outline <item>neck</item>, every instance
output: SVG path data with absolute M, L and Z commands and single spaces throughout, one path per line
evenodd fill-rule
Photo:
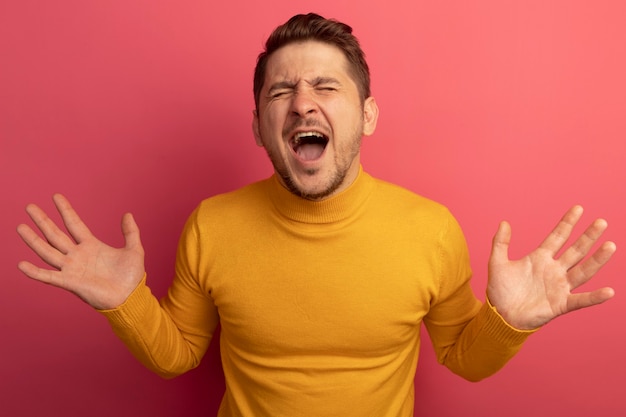
M 292 220 L 303 223 L 334 223 L 349 217 L 357 210 L 368 197 L 373 185 L 372 178 L 361 170 L 360 165 L 356 178 L 347 186 L 324 199 L 316 200 L 304 199 L 292 193 L 284 186 L 276 174 L 273 178 L 274 185 L 271 189 L 270 196 L 280 214 Z

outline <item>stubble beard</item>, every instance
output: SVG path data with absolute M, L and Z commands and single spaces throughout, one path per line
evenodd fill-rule
M 277 171 L 286 187 L 292 194 L 307 200 L 316 201 L 322 200 L 333 194 L 344 182 L 347 174 L 347 170 L 343 170 L 340 172 L 337 170 L 333 173 L 329 183 L 323 190 L 315 193 L 309 193 L 299 188 L 294 182 L 289 174 L 285 169 L 283 172 Z M 312 176 L 316 175 L 319 169 L 310 169 L 305 171 L 305 175 Z

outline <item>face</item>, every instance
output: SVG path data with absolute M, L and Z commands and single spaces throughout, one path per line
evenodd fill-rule
M 286 45 L 273 53 L 268 59 L 264 84 L 260 94 L 258 109 L 254 112 L 253 129 L 258 146 L 264 147 L 282 184 L 294 194 L 312 200 L 320 200 L 331 196 L 347 188 L 358 176 L 360 161 L 360 144 L 362 136 L 373 134 L 379 111 L 372 96 L 361 102 L 356 84 L 349 74 L 349 64 L 343 52 L 333 45 L 315 41 L 306 41 Z

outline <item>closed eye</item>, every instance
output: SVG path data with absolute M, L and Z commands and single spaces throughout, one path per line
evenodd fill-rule
M 280 98 L 294 91 L 295 85 L 289 82 L 279 82 L 274 84 L 269 88 L 268 93 L 268 98 L 273 99 Z
M 277 91 L 279 92 L 275 92 L 271 93 L 269 97 L 272 99 L 274 99 L 279 98 L 284 96 L 289 92 L 285 91 Z

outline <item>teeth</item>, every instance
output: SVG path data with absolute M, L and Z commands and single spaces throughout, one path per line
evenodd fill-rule
M 301 137 L 313 136 L 322 138 L 323 136 L 321 133 L 313 131 L 309 131 L 311 132 L 300 132 L 295 134 L 294 138 L 294 142 L 297 146 L 300 142 Z
M 295 138 L 298 139 L 305 136 L 311 136 L 322 137 L 324 136 L 320 133 L 313 131 L 309 132 L 300 132 L 295 135 Z

